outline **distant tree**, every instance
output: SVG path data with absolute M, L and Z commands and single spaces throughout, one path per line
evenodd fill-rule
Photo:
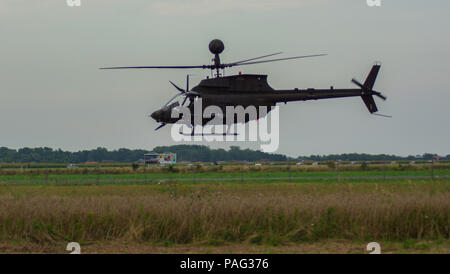
M 130 163 L 143 158 L 143 155 L 152 151 L 138 149 L 132 150 L 124 148 L 110 151 L 102 147 L 90 150 L 85 150 L 76 152 L 64 151 L 60 149 L 55 150 L 49 147 L 31 148 L 10 149 L 6 147 L 0 147 L 0 163 L 29 163 L 33 162 L 38 163 L 81 163 L 89 161 L 93 161 L 100 162 L 106 160 L 117 162 Z M 265 153 L 261 151 L 246 149 L 242 149 L 237 146 L 231 146 L 229 150 L 221 149 L 212 149 L 207 146 L 197 145 L 176 145 L 172 146 L 158 146 L 153 149 L 153 153 L 163 153 L 167 152 L 176 153 L 178 161 L 192 161 L 207 162 L 230 161 L 258 161 L 262 160 L 273 161 L 291 161 L 296 159 L 280 154 Z M 318 155 L 304 156 L 299 156 L 296 160 L 323 161 L 338 161 L 336 160 L 350 161 L 413 160 L 415 156 L 400 157 L 400 156 L 382 154 L 376 155 L 366 154 L 351 153 L 347 154 Z M 424 153 L 422 158 L 426 160 L 431 160 L 437 154 Z M 450 155 L 440 158 L 443 160 L 450 160 Z
M 328 167 L 332 169 L 335 169 L 336 167 L 335 161 L 328 161 L 327 164 Z
M 368 166 L 366 162 L 367 161 L 363 161 L 361 164 L 360 168 L 363 170 L 366 170 Z

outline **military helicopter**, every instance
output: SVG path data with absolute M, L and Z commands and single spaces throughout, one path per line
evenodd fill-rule
M 323 56 L 327 54 L 320 54 L 263 60 L 262 59 L 281 54 L 280 52 L 253 58 L 230 63 L 221 63 L 220 55 L 225 49 L 224 43 L 218 39 L 214 39 L 209 44 L 209 50 L 214 56 L 212 65 L 185 66 L 143 66 L 121 67 L 106 67 L 100 69 L 210 69 L 212 76 L 202 80 L 196 87 L 189 89 L 189 74 L 186 80 L 186 88 L 184 89 L 169 81 L 179 92 L 161 108 L 153 112 L 150 116 L 160 124 L 155 130 L 158 130 L 166 125 L 178 122 L 182 117 L 175 118 L 171 117 L 172 110 L 180 106 L 184 106 L 189 98 L 189 103 L 188 107 L 192 112 L 195 100 L 201 97 L 203 109 L 212 105 L 225 109 L 228 106 L 255 106 L 257 110 L 261 106 L 266 106 L 268 111 L 278 103 L 285 103 L 293 101 L 302 101 L 335 98 L 360 96 L 371 114 L 375 114 L 378 110 L 373 95 L 385 100 L 385 96 L 373 89 L 375 81 L 381 66 L 378 62 L 373 66 L 368 76 L 363 84 L 354 79 L 351 81 L 360 88 L 354 89 L 336 89 L 332 87 L 328 89 L 316 89 L 310 88 L 301 90 L 296 88 L 291 90 L 274 90 L 267 82 L 267 75 L 253 74 L 241 74 L 228 76 L 224 75 L 225 68 L 279 61 Z M 213 118 L 202 118 L 201 122 L 203 126 Z M 180 105 L 176 99 L 185 96 Z M 251 117 L 246 117 L 245 122 L 249 121 Z M 258 118 L 263 118 L 259 115 L 267 115 L 258 113 Z M 193 129 L 195 127 L 192 120 Z

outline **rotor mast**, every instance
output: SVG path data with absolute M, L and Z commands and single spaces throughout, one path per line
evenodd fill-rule
M 216 69 L 216 77 L 220 77 L 220 68 L 224 69 L 221 64 L 219 54 L 223 52 L 224 48 L 224 45 L 222 41 L 218 39 L 213 39 L 209 44 L 209 49 L 211 53 L 215 55 L 214 59 L 211 60 L 215 63 L 211 69 Z

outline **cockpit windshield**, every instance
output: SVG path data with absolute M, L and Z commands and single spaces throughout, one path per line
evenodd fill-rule
M 183 95 L 185 95 L 180 93 L 176 95 L 167 102 L 164 106 L 165 107 L 166 107 L 175 102 L 179 103 L 177 104 L 181 103 L 177 101 L 179 101 L 179 97 Z

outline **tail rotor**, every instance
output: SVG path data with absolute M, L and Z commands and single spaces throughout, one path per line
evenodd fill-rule
M 378 111 L 378 109 L 374 100 L 373 95 L 374 95 L 382 99 L 382 100 L 386 100 L 387 98 L 379 92 L 373 90 L 373 88 L 377 76 L 381 66 L 380 64 L 375 64 L 372 68 L 364 84 L 362 84 L 358 81 L 356 79 L 352 79 L 352 83 L 353 83 L 361 88 L 362 92 L 361 91 L 361 96 L 366 106 L 371 114 L 372 114 Z

